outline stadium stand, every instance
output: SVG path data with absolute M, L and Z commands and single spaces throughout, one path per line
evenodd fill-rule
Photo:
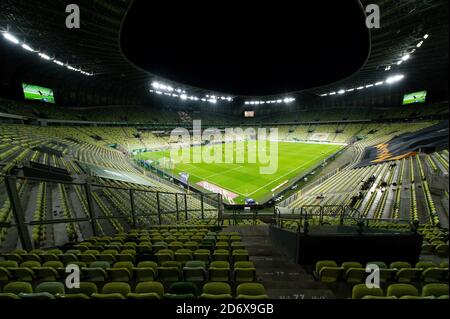
M 320 299 L 449 299 L 449 215 L 448 74 L 444 74 L 448 66 L 448 34 L 441 25 L 448 25 L 448 1 L 424 1 L 419 4 L 378 1 L 389 10 L 389 23 L 368 39 L 370 43 L 368 60 L 347 78 L 309 86 L 280 94 L 227 94 L 162 78 L 131 63 L 120 48 L 121 28 L 134 1 L 79 0 L 88 9 L 81 33 L 64 42 L 65 33 L 41 12 L 54 12 L 51 2 L 39 4 L 33 13 L 25 2 L 10 0 L 0 4 L 0 33 L 1 59 L 0 104 L 0 299 L 134 300 L 151 299 L 200 300 Z M 243 163 L 227 162 L 178 163 L 167 155 L 174 145 L 190 152 L 200 149 L 203 157 L 210 146 L 231 146 L 234 157 L 245 153 L 245 146 L 255 146 Z M 277 175 L 260 173 L 261 165 L 249 161 L 262 144 L 277 145 Z M 219 134 L 198 140 L 172 140 L 172 133 L 204 133 L 213 126 Z M 68 269 L 80 269 L 80 287 L 71 289 L 66 282 Z M 277 140 L 257 137 L 257 129 L 278 130 Z M 369 288 L 366 281 L 374 273 L 381 285 Z M 60 43 L 60 48 L 50 57 L 51 43 Z M 46 86 L 34 90 L 29 79 Z M 229 142 L 232 137 L 243 144 L 242 149 Z M 55 14 L 55 21 L 66 19 L 64 13 Z M 234 135 L 224 130 L 231 127 L 239 129 Z M 197 131 L 194 122 L 201 120 L 202 130 Z M 318 69 L 323 77 L 333 70 Z M 41 90 L 49 87 L 51 97 Z

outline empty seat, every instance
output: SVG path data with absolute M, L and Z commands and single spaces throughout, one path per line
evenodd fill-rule
M 229 261 L 229 251 L 225 249 L 218 249 L 214 251 L 213 256 L 213 260 L 216 261 Z
M 209 279 L 210 281 L 221 282 L 228 282 L 230 279 L 230 266 L 229 262 L 225 261 L 214 261 L 210 264 L 209 271 Z
M 83 277 L 86 281 L 95 282 L 104 282 L 108 277 L 107 269 L 111 266 L 110 265 L 109 263 L 105 261 L 94 261 L 89 264 L 89 267 L 85 267 L 81 268 L 82 275 Z
M 142 283 L 138 283 L 135 289 L 135 292 L 133 293 L 128 294 L 128 298 L 137 299 L 160 299 L 163 297 L 164 293 L 164 287 L 161 283 L 157 282 L 140 282 Z
M 193 252 L 193 256 L 194 260 L 197 260 L 202 261 L 208 264 L 209 264 L 211 256 L 211 252 L 209 250 L 205 249 L 198 249 Z
M 387 296 L 394 296 L 398 298 L 402 297 L 403 296 L 419 296 L 419 292 L 418 292 L 417 288 L 410 284 L 406 284 L 400 283 L 398 284 L 392 284 L 388 286 L 387 291 Z
M 177 282 L 172 284 L 169 288 L 169 292 L 163 296 L 166 298 L 175 299 L 190 299 L 197 298 L 198 294 L 197 286 L 193 283 L 189 282 Z
M 133 268 L 134 277 L 136 281 L 136 282 L 140 282 L 153 281 L 157 276 L 157 264 L 156 262 L 148 261 L 143 261 L 138 264 L 138 266 Z
M 232 256 L 233 262 L 246 261 L 250 260 L 249 259 L 248 251 L 244 249 L 236 249 L 232 251 Z
M 322 282 L 327 283 L 336 282 L 340 276 L 343 270 L 343 268 L 337 266 L 336 262 L 332 261 L 328 261 L 326 260 L 324 261 L 318 261 L 316 264 L 315 274 L 316 278 Z
M 233 277 L 235 282 L 252 282 L 256 280 L 256 270 L 253 262 L 243 261 L 239 261 L 241 262 L 236 262 L 234 265 L 234 275 Z
M 436 298 L 449 295 L 449 288 L 448 284 L 438 283 L 429 283 L 431 284 L 426 284 L 422 289 L 422 296 L 427 297 L 432 296 Z
M 353 287 L 352 292 L 352 299 L 361 299 L 366 296 L 376 296 L 381 297 L 379 296 L 384 296 L 383 290 L 380 288 L 370 288 L 365 284 L 358 284 Z
M 102 293 L 93 293 L 90 298 L 97 299 L 126 299 L 126 297 L 131 291 L 131 289 L 128 283 L 120 282 L 113 282 L 105 284 L 105 285 L 102 290 Z
M 259 283 L 242 283 L 237 286 L 236 293 L 237 299 L 267 299 L 268 297 L 266 293 L 265 289 L 263 285 Z
M 13 294 L 18 295 L 21 293 L 32 293 L 33 291 L 32 285 L 28 282 L 11 282 L 6 284 L 3 288 L 3 292 L 5 293 L 9 293 Z
M 44 292 L 49 293 L 55 296 L 60 295 L 65 293 L 65 289 L 64 285 L 60 282 L 43 282 L 36 286 L 35 291 L 36 293 L 40 293 Z
M 200 297 L 202 299 L 232 299 L 231 291 L 231 287 L 228 283 L 218 282 L 208 282 L 210 283 L 206 283 L 203 287 L 203 292 Z
M 107 270 L 109 275 L 111 279 L 111 281 L 120 282 L 126 282 L 130 281 L 133 277 L 133 268 L 134 266 L 132 262 L 116 262 L 113 266 L 112 268 L 108 268 Z
M 186 281 L 195 282 L 202 282 L 206 280 L 206 264 L 202 261 L 187 261 L 183 270 L 183 276 Z

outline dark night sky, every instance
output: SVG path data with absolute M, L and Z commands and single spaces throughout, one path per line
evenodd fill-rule
M 230 94 L 245 95 L 263 95 L 276 94 L 304 89 L 327 84 L 349 76 L 360 68 L 368 57 L 369 39 L 362 10 L 356 0 L 336 1 L 201 1 L 162 1 L 156 5 L 154 1 L 137 0 L 133 6 L 124 25 L 121 45 L 126 56 L 135 64 L 153 73 L 174 81 Z

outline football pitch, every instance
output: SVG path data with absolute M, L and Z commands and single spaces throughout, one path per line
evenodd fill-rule
M 275 194 L 291 184 L 292 180 L 319 165 L 327 158 L 340 150 L 344 146 L 329 144 L 316 144 L 293 142 L 270 142 L 278 144 L 278 155 L 273 160 L 277 160 L 277 170 L 271 174 L 261 174 L 260 167 L 264 167 L 268 164 L 253 163 L 248 157 L 248 144 L 257 142 L 247 142 L 243 148 L 233 147 L 234 159 L 236 159 L 240 152 L 245 152 L 244 161 L 235 161 L 231 163 L 203 163 L 183 162 L 175 164 L 170 159 L 170 150 L 140 153 L 136 155 L 136 159 L 152 161 L 152 165 L 179 177 L 181 172 L 189 174 L 189 185 L 211 192 L 222 194 L 225 202 L 233 204 L 242 204 L 248 198 L 254 199 L 257 203 L 268 200 Z M 195 146 L 189 149 L 192 160 L 194 151 L 202 151 L 206 146 Z M 267 145 L 267 155 L 270 149 Z

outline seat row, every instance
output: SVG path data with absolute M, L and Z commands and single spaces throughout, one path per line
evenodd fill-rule
M 393 262 L 388 266 L 383 262 L 377 261 L 367 263 L 365 269 L 360 262 L 343 262 L 339 267 L 335 261 L 324 260 L 317 262 L 314 274 L 315 277 L 322 282 L 329 283 L 343 280 L 349 283 L 362 283 L 369 274 L 366 270 L 366 268 L 371 265 L 379 266 L 380 282 L 394 282 L 405 283 L 418 281 L 429 282 L 448 282 L 449 274 L 448 262 L 443 262 L 439 266 L 429 261 L 419 261 L 414 267 L 408 262 L 399 261 Z
M 118 262 L 111 264 L 105 261 L 95 261 L 86 266 L 81 267 L 81 279 L 90 282 L 104 283 L 109 281 L 124 282 L 141 282 L 158 280 L 164 282 L 174 282 L 182 280 L 196 282 L 214 281 L 223 282 L 251 282 L 256 281 L 256 270 L 253 262 L 245 261 L 238 261 L 233 264 L 233 268 L 230 267 L 230 263 L 226 261 L 213 261 L 210 265 L 202 261 L 188 261 L 184 264 L 176 261 L 166 261 L 161 263 L 159 267 L 156 262 L 150 261 L 144 261 L 140 262 L 135 266 L 130 262 Z M 13 280 L 31 282 L 63 280 L 67 275 L 66 269 L 61 262 L 53 261 L 46 262 L 42 266 L 37 262 L 33 261 L 23 262 L 20 266 L 14 261 L 4 261 L 0 263 L 0 282 L 4 283 Z
M 216 260 L 226 260 L 231 259 L 235 261 L 244 260 L 248 260 L 248 253 L 244 246 L 239 243 L 235 243 L 231 249 L 231 251 L 223 246 L 212 247 L 199 249 L 198 246 L 187 244 L 175 243 L 167 245 L 162 243 L 158 245 L 153 246 L 149 245 L 144 245 L 138 246 L 134 249 L 117 250 L 113 247 L 104 250 L 88 249 L 84 250 L 74 249 L 67 250 L 64 254 L 61 250 L 54 250 L 39 254 L 37 253 L 23 253 L 13 252 L 0 255 L 6 260 L 11 260 L 19 263 L 29 261 L 41 262 L 56 261 L 60 261 L 64 263 L 82 262 L 87 263 L 94 261 L 107 261 L 111 263 L 119 261 L 129 261 L 134 262 L 142 254 L 154 256 L 156 260 L 160 262 L 170 260 L 175 260 L 183 262 L 194 259 L 209 262 L 211 259 Z
M 387 292 L 385 296 L 383 289 L 378 287 L 369 288 L 366 284 L 358 284 L 353 287 L 352 292 L 352 299 L 398 299 L 396 298 L 405 299 L 432 299 L 436 298 L 441 299 L 449 299 L 449 287 L 447 284 L 439 283 L 432 283 L 424 285 L 420 294 L 417 288 L 410 284 L 396 283 L 398 284 L 392 284 L 387 287 Z
M 7 284 L 0 295 L 0 299 L 54 299 L 58 298 L 69 299 L 157 299 L 165 298 L 170 299 L 233 299 L 231 286 L 227 283 L 209 282 L 204 285 L 201 294 L 199 293 L 196 284 L 189 282 L 176 282 L 171 285 L 167 293 L 165 293 L 164 286 L 158 282 L 149 281 L 140 283 L 136 287 L 133 292 L 129 284 L 120 282 L 106 283 L 99 294 L 96 284 L 86 282 L 80 282 L 79 287 L 66 290 L 64 285 L 59 282 L 44 282 L 38 285 L 34 290 L 30 283 L 26 282 L 12 282 Z M 267 299 L 266 291 L 263 285 L 258 283 L 244 283 L 237 286 L 235 294 L 237 299 Z

